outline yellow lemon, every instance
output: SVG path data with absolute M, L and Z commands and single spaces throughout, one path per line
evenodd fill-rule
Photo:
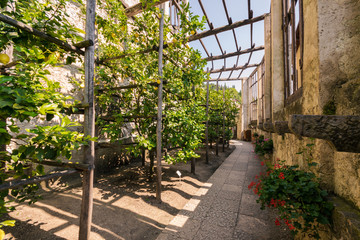
M 160 12 L 158 15 L 158 18 L 161 18 L 162 16 L 162 14 Z
M 196 32 L 192 30 L 190 33 L 192 35 L 196 34 L 194 33 Z
M 185 47 L 189 49 L 190 47 L 188 44 L 184 45 L 187 46 Z
M 160 84 L 162 82 L 159 80 L 157 80 L 157 83 Z
M 0 229 L 0 239 L 2 240 L 5 236 L 5 232 L 4 231 Z
M 111 35 L 114 39 L 116 37 L 115 33 L 112 33 Z
M 156 90 L 158 90 L 158 87 L 153 88 Z
M 10 59 L 10 57 L 6 54 L 1 53 L 0 56 L 0 61 L 2 64 L 6 64 L 9 63 Z

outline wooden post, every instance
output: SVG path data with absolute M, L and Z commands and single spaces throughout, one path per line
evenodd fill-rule
M 3 168 L 7 165 L 6 164 L 5 158 L 3 159 L 1 158 L 1 154 L 0 157 L 0 167 Z M 1 151 L 5 152 L 6 150 L 6 144 L 2 144 L 1 146 L 0 144 L 0 151 Z M 0 117 L 0 122 L 5 122 L 5 127 L 3 129 L 7 130 L 6 129 L 6 118 L 4 117 Z
M 218 156 L 219 148 L 219 125 L 216 121 L 216 156 Z M 220 82 L 216 81 L 216 87 L 218 93 L 219 90 L 219 83 Z
M 87 146 L 84 146 L 84 163 L 89 164 L 89 170 L 83 172 L 83 188 L 80 221 L 79 240 L 86 240 L 90 239 L 90 234 L 92 218 L 93 202 L 93 186 L 94 174 L 95 152 L 95 145 L 94 141 L 89 141 Z M 85 66 L 85 87 L 84 92 L 85 102 L 90 107 L 86 108 L 84 116 L 85 120 L 84 127 L 84 132 L 85 136 L 95 137 L 95 114 L 94 91 L 94 71 L 95 69 L 94 46 L 90 46 L 85 49 L 85 58 L 84 62 Z M 87 0 L 86 9 L 86 25 L 85 30 L 86 34 L 85 39 L 95 42 L 95 24 L 96 0 Z
M 225 107 L 226 105 L 225 100 L 225 96 L 226 84 L 223 89 L 223 99 L 224 103 L 223 114 L 223 132 L 222 136 L 223 134 L 222 138 L 223 136 L 222 145 L 222 152 L 226 151 L 225 150 Z
M 144 167 L 145 166 L 146 156 L 146 151 L 144 147 L 142 150 L 142 156 L 141 154 L 142 162 L 142 166 Z
M 164 4 L 162 4 L 160 8 L 161 10 L 160 26 L 159 33 L 159 48 L 158 67 L 160 82 L 158 89 L 158 99 L 157 122 L 157 127 L 156 131 L 157 137 L 157 171 L 156 194 L 156 199 L 160 201 L 161 201 L 161 185 L 162 175 L 161 177 L 162 172 L 161 168 L 162 152 L 162 140 L 161 142 L 162 134 L 161 135 L 162 127 L 162 105 L 163 103 L 162 98 L 163 84 L 162 69 L 163 65 L 162 61 L 163 57 L 163 39 L 164 17 Z
M 208 131 L 209 123 L 208 125 L 209 120 L 208 122 L 209 108 L 209 79 L 207 82 L 207 86 L 206 103 L 206 126 L 205 133 L 206 149 L 206 163 L 209 163 L 209 142 Z
M 194 158 L 195 157 L 191 158 L 191 173 L 195 174 L 196 163 L 196 159 Z M 196 102 L 195 95 L 195 87 L 194 84 L 192 88 L 194 99 Z M 196 113 L 195 109 L 194 108 L 194 117 Z

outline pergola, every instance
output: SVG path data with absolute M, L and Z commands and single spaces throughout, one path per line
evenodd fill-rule
M 226 1 L 222 0 L 228 23 L 227 25 L 215 28 L 208 15 L 201 0 L 197 0 L 201 7 L 204 16 L 210 29 L 206 31 L 196 33 L 187 37 L 188 42 L 199 41 L 206 54 L 205 60 L 212 63 L 212 67 L 205 70 L 209 73 L 219 73 L 218 77 L 206 81 L 207 83 L 207 98 L 206 111 L 208 115 L 209 109 L 208 99 L 209 97 L 209 82 L 216 82 L 217 84 L 222 81 L 240 81 L 247 78 L 242 76 L 245 69 L 258 67 L 260 63 L 256 64 L 251 64 L 250 62 L 253 52 L 264 50 L 264 46 L 256 46 L 253 42 L 253 24 L 264 20 L 268 13 L 258 16 L 253 16 L 253 12 L 251 8 L 251 0 L 247 0 L 247 4 L 248 18 L 234 22 L 229 15 Z M 85 68 L 85 73 L 84 104 L 81 106 L 84 110 L 85 125 L 84 123 L 85 135 L 95 137 L 95 123 L 94 72 L 95 64 L 101 64 L 108 65 L 110 61 L 122 58 L 126 56 L 125 54 L 109 58 L 101 59 L 95 59 L 94 52 L 95 49 L 94 44 L 96 39 L 95 32 L 96 0 L 86 0 L 86 31 L 85 41 L 73 45 L 46 34 L 23 23 L 0 14 L 0 21 L 16 27 L 52 43 L 56 44 L 67 51 L 76 53 L 84 56 Z M 83 174 L 83 190 L 80 223 L 80 228 L 79 239 L 90 239 L 90 233 L 92 213 L 93 198 L 92 197 L 95 161 L 95 144 L 91 140 L 85 148 L 84 162 L 80 164 L 64 163 L 57 163 L 49 161 L 43 161 L 40 163 L 49 165 L 66 167 L 75 169 L 19 181 L 10 182 L 0 186 L 0 190 L 5 190 L 62 176 L 74 173 L 81 170 Z M 158 173 L 157 190 L 157 198 L 160 199 L 161 187 L 161 162 L 162 152 L 161 145 L 162 97 L 163 81 L 162 78 L 158 88 L 158 95 L 157 134 L 157 169 Z M 160 19 L 160 46 L 155 46 L 135 54 L 144 54 L 153 51 L 159 51 L 159 75 L 162 76 L 162 67 L 163 49 L 167 47 L 167 44 L 163 42 L 163 24 L 164 20 L 162 15 Z M 241 49 L 235 29 L 250 25 L 250 41 L 251 47 L 247 49 Z M 236 51 L 227 54 L 217 34 L 229 31 L 232 32 L 234 42 L 236 46 Z M 205 37 L 214 37 L 222 54 L 215 56 L 211 55 L 203 40 Z M 124 0 L 120 0 L 124 6 L 126 14 L 129 18 L 133 18 L 143 10 L 143 5 L 140 3 L 133 6 L 128 6 Z M 170 13 L 171 17 L 173 11 L 182 11 L 179 3 L 182 0 L 160 0 L 157 4 L 162 6 L 169 1 Z M 239 57 L 245 54 L 249 54 L 247 62 L 243 65 L 239 65 Z M 226 60 L 231 57 L 237 57 L 236 64 L 232 66 L 227 66 Z M 224 60 L 223 67 L 218 69 L 214 68 L 214 60 Z M 209 123 L 207 120 L 206 125 L 206 142 L 208 153 L 208 142 L 207 131 Z M 230 72 L 229 76 L 221 78 L 224 72 Z M 234 72 L 240 70 L 240 74 L 233 76 Z M 4 67 L 11 67 L 7 65 Z

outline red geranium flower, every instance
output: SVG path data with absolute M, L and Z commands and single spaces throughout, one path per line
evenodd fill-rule
M 280 219 L 276 218 L 275 223 L 278 227 L 279 226 L 281 225 L 279 220 Z

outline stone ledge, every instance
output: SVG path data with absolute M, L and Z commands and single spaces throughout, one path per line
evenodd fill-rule
M 261 125 L 263 126 L 258 125 L 258 129 L 268 132 L 283 135 L 286 133 L 290 133 L 295 134 L 298 138 L 305 137 L 315 138 L 327 140 L 338 152 L 345 152 L 360 153 L 360 116 L 349 116 L 327 115 L 290 115 L 290 122 L 284 121 L 266 122 Z
M 328 141 L 332 143 L 336 150 L 342 152 L 349 152 L 360 153 L 360 116 L 315 115 L 291 115 L 290 117 L 289 126 L 292 132 L 299 137 L 309 137 L 323 139 Z
M 264 132 L 265 131 L 272 133 L 275 133 L 274 124 L 271 122 L 265 122 L 263 125 Z
M 274 125 L 274 129 L 276 133 L 280 135 L 284 135 L 286 133 L 291 133 L 291 131 L 288 125 L 288 122 L 286 121 L 275 121 Z
M 351 205 L 342 199 L 338 197 L 332 196 L 329 200 L 334 203 L 335 207 L 333 214 L 333 226 L 332 233 L 336 239 L 351 239 L 356 240 L 360 239 L 360 211 L 351 206 Z

